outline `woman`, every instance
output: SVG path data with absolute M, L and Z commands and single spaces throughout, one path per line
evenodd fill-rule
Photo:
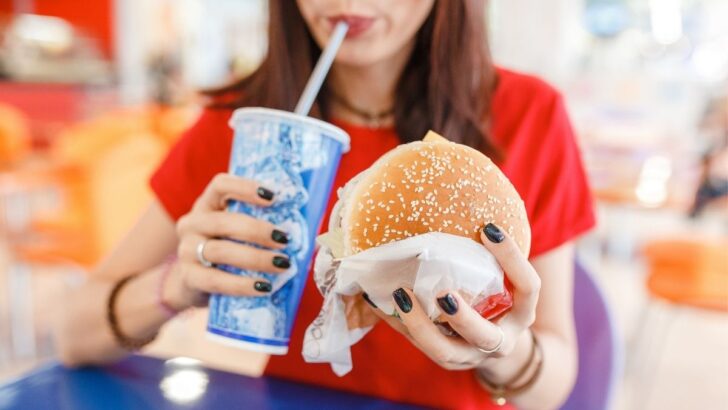
M 261 106 L 292 110 L 315 61 L 336 22 L 344 18 L 352 25 L 313 113 L 345 129 L 352 137 L 352 150 L 343 158 L 336 180 L 337 188 L 399 143 L 420 139 L 429 128 L 493 156 L 524 199 L 534 234 L 530 261 L 516 251 L 513 242 L 488 220 L 482 243 L 495 255 L 515 286 L 515 307 L 498 323 L 487 322 L 462 303 L 457 294 L 441 295 L 439 304 L 463 339 L 443 337 L 425 317 L 410 289 L 392 289 L 402 322 L 381 323 L 353 348 L 354 371 L 338 379 L 325 364 L 306 364 L 300 355 L 304 330 L 318 312 L 322 301 L 312 282 L 305 289 L 288 356 L 272 357 L 265 373 L 304 382 L 440 408 L 490 408 L 493 390 L 503 390 L 516 407 L 544 409 L 557 407 L 566 399 L 575 379 L 577 356 L 572 314 L 573 239 L 594 224 L 590 198 L 578 150 L 560 95 L 539 79 L 494 68 L 485 46 L 484 1 L 384 0 L 298 0 L 296 4 L 270 0 L 269 54 L 258 71 L 235 85 L 209 93 L 210 103 L 197 123 L 182 138 L 150 181 L 157 197 L 136 226 L 68 306 L 57 335 L 63 361 L 70 365 L 109 362 L 146 343 L 173 312 L 206 304 L 209 292 L 256 297 L 271 291 L 270 283 L 230 275 L 201 265 L 194 251 L 205 241 L 204 259 L 254 270 L 280 273 L 288 262 L 276 252 L 285 247 L 287 235 L 266 222 L 224 212 L 223 205 L 230 197 L 266 207 L 275 193 L 255 182 L 225 175 L 232 134 L 226 123 L 234 107 Z M 215 239 L 223 237 L 258 243 L 265 250 Z M 112 288 L 114 292 L 113 325 L 107 322 L 107 305 Z M 164 262 L 171 253 L 179 258 Z

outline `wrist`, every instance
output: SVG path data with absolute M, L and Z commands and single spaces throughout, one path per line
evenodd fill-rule
M 533 340 L 528 330 L 521 333 L 511 353 L 506 356 L 489 358 L 484 361 L 482 365 L 478 367 L 477 371 L 495 383 L 502 383 L 515 377 L 519 371 L 529 360 L 531 352 L 533 348 Z
M 106 319 L 112 334 L 118 346 L 129 351 L 137 351 L 150 343 L 156 338 L 157 332 L 157 327 L 155 326 L 153 331 L 146 329 L 138 329 L 132 326 L 126 325 L 122 327 L 120 323 L 120 319 L 126 319 L 130 310 L 122 308 L 124 301 L 129 301 L 129 297 L 120 298 L 121 293 L 127 294 L 129 290 L 127 285 L 138 285 L 144 283 L 137 280 L 139 275 L 130 275 L 123 278 L 115 283 L 111 289 L 106 302 Z M 142 333 L 145 336 L 137 336 Z
M 531 347 L 527 358 L 509 379 L 501 380 L 493 380 L 493 376 L 489 376 L 484 369 L 476 369 L 476 378 L 483 388 L 490 393 L 493 401 L 500 405 L 504 405 L 508 399 L 521 394 L 531 388 L 538 380 L 542 371 L 544 358 L 542 349 L 535 333 L 529 329 L 528 334 L 531 340 Z M 492 368 L 486 369 L 496 376 L 500 374 Z M 519 366 L 516 363 L 511 365 Z
M 176 258 L 166 261 L 159 273 L 160 289 L 158 300 L 161 309 L 165 310 L 169 314 L 173 315 L 194 306 L 194 298 L 192 294 L 185 285 L 180 273 L 178 260 Z

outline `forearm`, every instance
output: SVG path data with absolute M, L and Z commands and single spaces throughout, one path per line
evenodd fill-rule
M 61 361 L 66 365 L 73 366 L 111 362 L 130 353 L 119 346 L 113 335 L 107 319 L 107 305 L 110 292 L 115 283 L 111 281 L 91 280 L 70 295 L 56 329 L 56 342 Z M 129 282 L 122 288 L 116 299 L 115 310 L 121 331 L 130 338 L 141 339 L 154 335 L 168 318 L 158 304 L 158 289 L 163 268 L 158 267 L 145 271 Z
M 565 401 L 573 386 L 577 371 L 577 359 L 576 348 L 571 345 L 568 340 L 556 334 L 534 330 L 537 337 L 543 353 L 543 362 L 541 372 L 530 388 L 519 394 L 508 398 L 508 401 L 516 405 L 520 409 L 552 409 L 557 408 Z M 518 370 L 528 360 L 532 347 L 531 336 L 525 332 L 518 342 L 512 354 L 504 358 L 495 359 L 489 364 L 486 373 L 487 378 L 495 383 L 502 383 L 513 378 Z M 535 367 L 531 367 L 514 385 L 518 386 L 525 382 L 533 373 Z

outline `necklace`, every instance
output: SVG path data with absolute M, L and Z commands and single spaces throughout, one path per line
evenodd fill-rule
M 342 107 L 351 113 L 363 119 L 368 127 L 375 128 L 381 127 L 387 119 L 391 117 L 394 113 L 394 107 L 378 112 L 373 112 L 361 109 L 356 107 L 344 98 L 334 92 L 330 92 L 331 97 Z

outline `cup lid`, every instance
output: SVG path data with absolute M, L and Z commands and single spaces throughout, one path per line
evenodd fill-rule
M 234 128 L 236 124 L 249 117 L 254 117 L 273 118 L 299 124 L 320 130 L 326 135 L 336 140 L 342 144 L 342 152 L 345 153 L 350 150 L 350 137 L 344 130 L 330 123 L 321 120 L 306 116 L 302 116 L 291 112 L 261 107 L 246 107 L 235 110 L 228 124 Z

